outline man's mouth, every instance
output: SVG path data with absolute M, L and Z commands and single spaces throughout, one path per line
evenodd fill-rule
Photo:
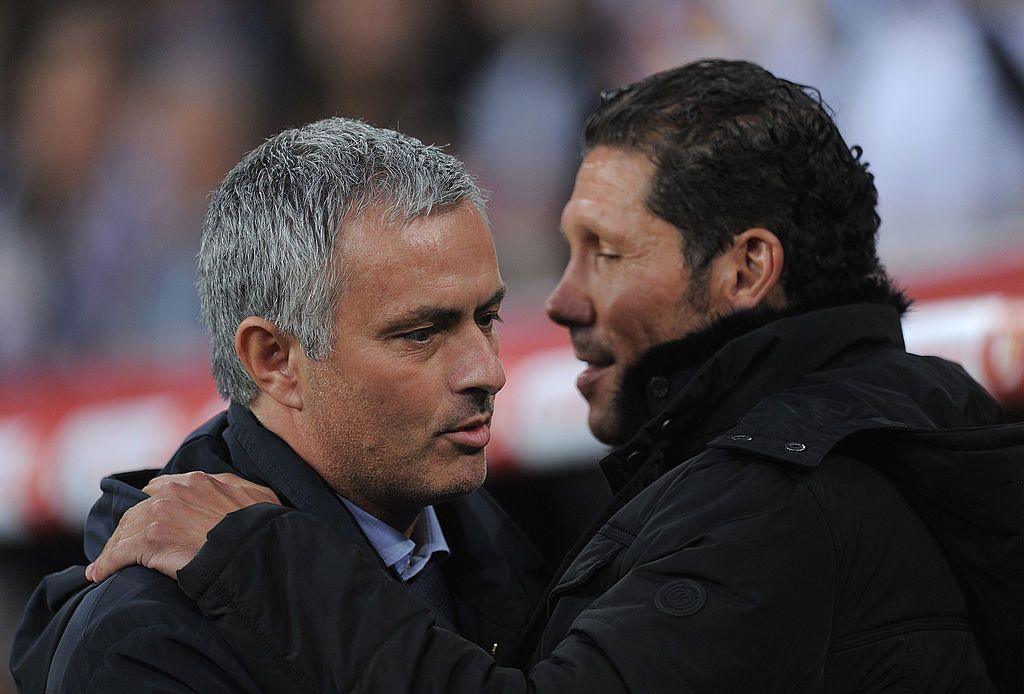
M 577 354 L 577 358 L 586 363 L 587 367 L 578 377 L 576 383 L 577 388 L 585 399 L 589 400 L 596 389 L 599 381 L 607 372 L 614 363 L 614 357 L 603 355 L 585 355 Z
M 441 434 L 461 448 L 474 452 L 484 448 L 490 442 L 490 416 L 481 416 L 471 419 L 455 428 L 446 431 Z

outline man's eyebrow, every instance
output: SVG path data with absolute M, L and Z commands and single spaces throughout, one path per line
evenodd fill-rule
M 390 333 L 403 329 L 425 324 L 443 325 L 457 322 L 463 313 L 456 309 L 434 306 L 421 306 L 394 317 L 382 328 L 381 333 Z
M 463 312 L 457 309 L 437 306 L 421 306 L 398 315 L 382 329 L 381 333 L 389 333 L 406 328 L 424 324 L 445 325 L 457 322 L 462 316 Z M 507 287 L 503 285 L 475 310 L 479 311 L 492 307 L 500 303 L 506 295 Z
M 615 232 L 614 228 L 607 228 L 593 219 L 588 217 L 578 220 L 574 227 L 581 232 L 585 236 L 597 236 L 615 238 L 622 235 Z M 558 231 L 566 241 L 570 241 L 570 237 L 564 225 L 559 224 Z
M 478 308 L 478 310 L 488 308 L 501 303 L 505 298 L 507 291 L 507 286 L 501 285 L 491 296 L 491 297 L 481 304 Z

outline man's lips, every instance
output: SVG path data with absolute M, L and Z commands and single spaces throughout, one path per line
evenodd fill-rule
M 613 356 L 606 350 L 594 344 L 574 344 L 576 359 L 586 363 L 587 367 L 578 377 L 576 383 L 577 388 L 585 399 L 589 400 L 596 388 L 598 382 L 615 360 Z
M 443 436 L 459 446 L 469 449 L 482 449 L 490 442 L 490 418 L 484 419 L 476 419 L 463 425 L 458 428 L 443 432 Z
M 589 400 L 595 390 L 600 379 L 611 367 L 611 362 L 602 365 L 594 364 L 588 364 L 587 368 L 578 376 L 576 383 L 577 388 L 584 398 Z

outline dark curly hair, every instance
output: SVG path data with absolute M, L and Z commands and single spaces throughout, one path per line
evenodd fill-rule
M 860 163 L 860 147 L 848 148 L 818 90 L 781 79 L 755 64 L 740 61 L 702 60 L 653 75 L 628 86 L 602 93 L 602 103 L 589 117 L 584 130 L 584 153 L 601 144 L 647 153 L 657 167 L 646 201 L 650 210 L 682 231 L 687 262 L 698 272 L 707 268 L 713 258 L 728 247 L 735 235 L 756 226 L 771 230 L 783 244 L 785 260 L 781 281 L 790 305 L 809 307 L 861 301 L 892 300 L 903 311 L 909 302 L 892 286 L 877 256 L 877 191 L 866 163 Z

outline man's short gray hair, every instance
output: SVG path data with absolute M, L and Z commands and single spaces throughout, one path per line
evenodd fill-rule
M 240 323 L 249 316 L 263 317 L 297 339 L 311 359 L 323 359 L 330 353 L 334 315 L 345 273 L 333 251 L 343 224 L 359 218 L 371 208 L 382 211 L 386 220 L 397 224 L 432 211 L 443 212 L 468 199 L 485 215 L 484 197 L 462 162 L 437 148 L 391 130 L 375 128 L 358 120 L 331 118 L 279 133 L 248 154 L 229 172 L 211 198 L 198 259 L 198 285 L 202 318 L 212 334 L 212 372 L 222 396 L 248 406 L 260 391 L 235 353 L 235 333 Z

